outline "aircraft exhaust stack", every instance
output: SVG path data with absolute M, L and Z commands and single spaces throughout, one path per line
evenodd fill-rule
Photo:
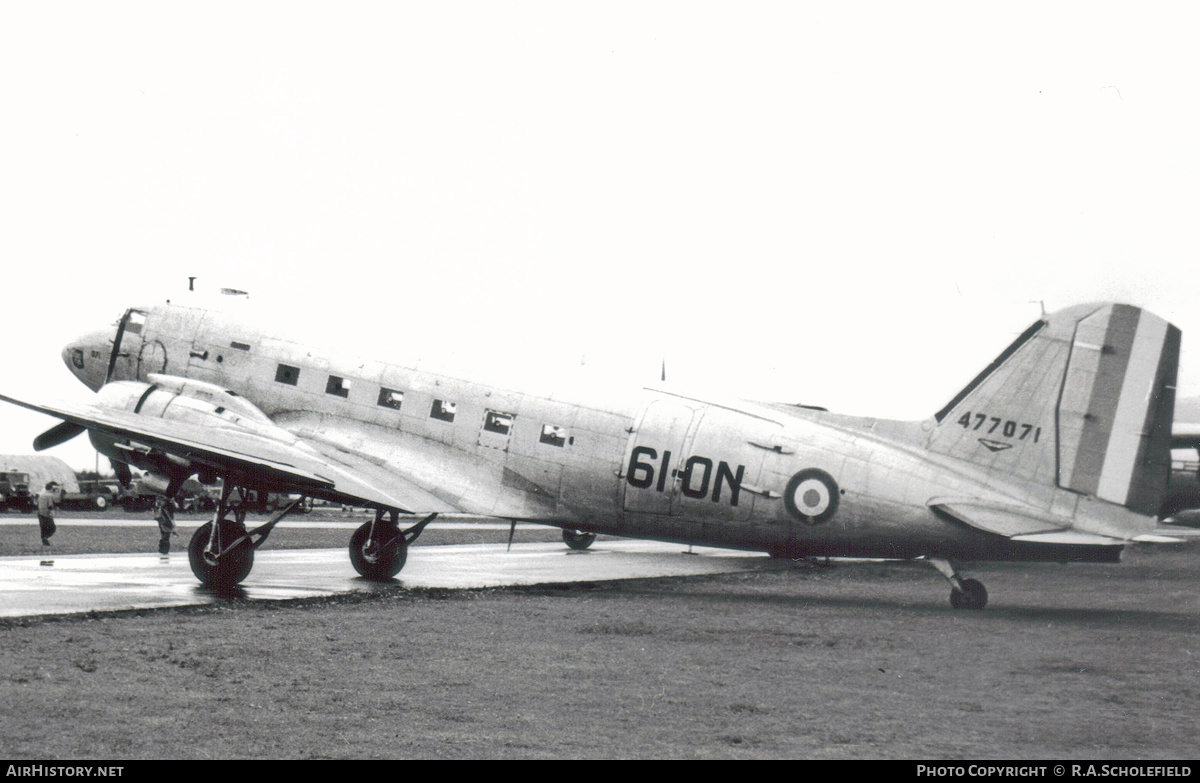
M 1036 322 L 935 416 L 937 425 L 929 440 L 929 449 L 986 467 L 1006 479 L 1056 487 L 1119 505 L 1139 514 L 1155 515 L 1165 497 L 1170 468 L 1170 446 L 1175 387 L 1181 335 L 1179 329 L 1143 309 L 1123 304 L 1080 305 L 1048 315 Z M 1053 448 L 1023 449 L 1026 444 L 1045 444 L 1048 438 Z

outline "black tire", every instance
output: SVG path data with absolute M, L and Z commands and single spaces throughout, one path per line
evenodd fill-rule
M 193 572 L 202 584 L 210 588 L 226 589 L 237 585 L 248 576 L 253 566 L 254 550 L 248 539 L 236 549 L 225 554 L 215 565 L 208 562 L 203 555 L 209 539 L 213 523 L 209 522 L 200 527 L 192 537 L 188 547 L 189 562 Z M 238 537 L 245 534 L 245 528 L 230 520 L 222 519 L 218 529 L 220 546 L 223 550 Z
M 974 579 L 966 579 L 962 581 L 963 590 L 953 589 L 951 593 L 951 606 L 955 609 L 982 610 L 987 605 L 988 595 L 986 589 L 982 583 Z
M 100 511 L 107 511 L 110 505 L 109 500 L 105 495 L 98 495 L 93 498 L 92 504 L 94 509 Z
M 407 553 L 407 545 L 399 528 L 389 524 L 381 523 L 375 525 L 375 539 L 369 552 L 365 548 L 371 532 L 372 523 L 365 523 L 356 530 L 351 539 L 349 546 L 350 560 L 357 573 L 367 579 L 374 581 L 388 581 L 401 571 L 406 561 Z
M 581 531 L 564 528 L 562 535 L 564 542 L 569 547 L 574 550 L 581 551 L 587 550 L 597 538 L 595 533 Z

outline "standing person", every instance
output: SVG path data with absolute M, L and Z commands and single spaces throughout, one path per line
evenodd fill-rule
M 59 498 L 59 486 L 57 482 L 51 481 L 46 484 L 43 492 L 39 494 L 37 503 L 39 524 L 43 546 L 50 547 L 50 539 L 56 531 L 56 525 L 54 519 L 54 514 Z
M 161 497 L 158 501 L 158 509 L 156 517 L 160 533 L 159 551 L 161 555 L 168 555 L 170 550 L 170 537 L 175 534 L 176 526 L 174 519 L 177 508 L 175 501 L 169 498 Z
M 227 505 L 233 512 L 235 518 L 238 523 L 244 526 L 244 520 L 246 515 L 245 498 L 245 494 L 242 488 L 235 486 L 231 491 L 228 497 Z

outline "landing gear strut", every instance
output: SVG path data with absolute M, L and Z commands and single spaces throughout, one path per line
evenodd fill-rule
M 359 527 L 352 536 L 349 546 L 350 560 L 356 571 L 365 578 L 375 581 L 386 581 L 392 579 L 405 565 L 408 547 L 438 514 L 431 514 L 406 531 L 400 531 L 397 511 L 392 510 L 385 520 L 385 510 L 377 508 L 374 520 Z
M 979 580 L 968 578 L 962 580 L 952 562 L 942 559 L 930 558 L 926 560 L 950 582 L 952 589 L 950 600 L 951 606 L 955 609 L 981 610 L 986 606 L 988 598 L 987 590 Z
M 212 521 L 200 527 L 192 537 L 188 547 L 189 563 L 194 574 L 204 586 L 219 589 L 229 589 L 244 580 L 253 568 L 254 552 L 265 540 L 275 525 L 302 501 L 296 500 L 276 513 L 268 522 L 249 532 L 241 520 L 228 518 L 231 508 L 228 502 L 233 485 L 227 482 Z

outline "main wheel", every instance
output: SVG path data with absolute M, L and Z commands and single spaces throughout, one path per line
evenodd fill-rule
M 986 606 L 988 598 L 986 589 L 982 583 L 974 579 L 966 579 L 962 581 L 963 590 L 953 589 L 950 597 L 952 608 L 959 609 L 981 610 Z
M 109 505 L 109 502 L 107 497 L 103 495 L 96 495 L 93 500 L 94 509 L 101 511 L 106 511 Z
M 214 563 L 205 552 L 214 523 L 209 522 L 199 528 L 190 540 L 188 548 L 189 562 L 193 572 L 204 586 L 219 588 L 228 588 L 238 584 L 248 576 L 252 568 L 254 559 L 254 550 L 248 539 L 235 549 L 223 555 Z M 216 549 L 221 552 L 246 532 L 244 527 L 231 520 L 223 519 L 219 522 Z
M 582 551 L 588 549 L 596 539 L 596 534 L 594 533 L 568 529 L 563 529 L 562 537 L 567 546 L 574 550 Z
M 372 523 L 365 523 L 356 530 L 351 539 L 349 546 L 350 560 L 356 571 L 365 578 L 375 581 L 388 581 L 401 571 L 406 561 L 407 545 L 399 528 L 385 523 L 374 524 L 374 537 L 371 536 Z

